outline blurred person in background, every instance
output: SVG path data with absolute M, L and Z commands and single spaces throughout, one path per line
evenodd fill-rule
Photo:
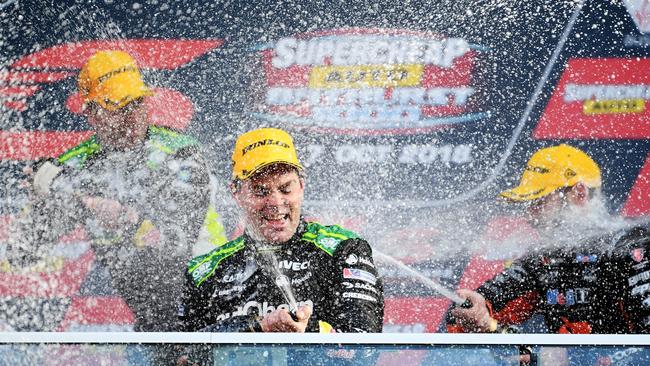
M 371 248 L 367 242 L 356 234 L 337 225 L 327 226 L 303 220 L 302 213 L 305 179 L 290 135 L 284 131 L 272 128 L 262 128 L 242 134 L 236 142 L 233 154 L 233 180 L 230 188 L 246 224 L 244 235 L 205 255 L 194 258 L 189 264 L 186 274 L 186 284 L 179 315 L 182 331 L 303 332 L 381 332 L 384 312 L 383 288 L 374 263 Z
M 198 141 L 175 130 L 149 125 L 146 102 L 152 91 L 143 81 L 135 61 L 128 53 L 121 51 L 99 51 L 89 58 L 78 75 L 78 89 L 84 103 L 83 110 L 94 133 L 92 137 L 67 151 L 54 160 L 42 163 L 33 175 L 34 198 L 13 227 L 7 254 L 10 265 L 20 268 L 32 265 L 47 255 L 60 236 L 83 224 L 98 260 L 108 269 L 113 287 L 135 314 L 135 331 L 170 331 L 176 325 L 176 305 L 181 292 L 185 264 L 192 256 L 192 248 L 204 224 L 216 225 L 205 221 L 209 208 L 209 171 Z
M 528 219 L 539 231 L 542 243 L 475 291 L 459 290 L 459 295 L 472 303 L 470 308 L 454 307 L 447 316 L 448 332 L 507 332 L 536 314 L 543 315 L 549 333 L 646 333 L 650 322 L 650 308 L 644 304 L 650 303 L 650 269 L 646 255 L 650 237 L 648 230 L 608 214 L 601 196 L 601 170 L 589 156 L 579 149 L 563 144 L 541 149 L 533 154 L 526 166 L 519 185 L 500 194 L 501 198 L 512 204 L 523 204 Z

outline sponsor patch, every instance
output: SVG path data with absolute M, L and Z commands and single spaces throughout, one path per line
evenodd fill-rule
M 346 258 L 345 263 L 347 263 L 349 265 L 355 265 L 357 262 L 358 264 L 358 258 L 355 254 L 351 254 Z
M 318 241 L 319 244 L 328 249 L 332 249 L 336 248 L 341 241 L 341 240 L 329 237 L 323 237 L 325 238 L 320 238 Z
M 633 286 L 642 281 L 646 281 L 650 280 L 650 271 L 646 271 L 629 278 L 628 280 L 629 286 Z
M 644 259 L 645 255 L 645 251 L 644 248 L 634 248 L 630 253 L 631 256 L 634 261 L 638 263 L 639 262 L 640 262 Z
M 561 292 L 557 289 L 549 289 L 547 292 L 547 303 L 550 305 L 560 305 L 568 307 L 575 305 L 577 303 L 588 303 L 589 301 L 588 296 L 590 292 L 586 289 L 568 289 L 564 292 Z
M 200 280 L 201 279 L 210 271 L 211 267 L 211 262 L 205 262 L 195 269 L 192 273 L 192 277 L 195 282 Z
M 343 268 L 343 277 L 347 279 L 352 279 L 359 280 L 370 283 L 374 286 L 376 283 L 376 277 L 372 274 L 366 271 L 358 269 L 348 268 Z
M 575 262 L 578 263 L 594 263 L 598 261 L 598 256 L 595 254 L 577 254 Z
M 345 288 L 350 289 L 361 289 L 365 290 L 378 294 L 378 290 L 372 285 L 365 283 L 358 283 L 342 282 L 342 284 Z
M 277 277 L 276 276 L 275 282 L 278 287 L 283 287 L 290 286 L 290 282 L 289 278 L 285 275 L 281 275 Z
M 352 298 L 359 299 L 372 302 L 377 302 L 376 298 L 372 296 L 355 292 L 345 292 L 342 294 L 343 298 Z

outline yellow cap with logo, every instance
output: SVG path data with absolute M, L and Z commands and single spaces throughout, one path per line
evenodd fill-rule
M 152 94 L 151 90 L 144 84 L 139 70 L 135 61 L 127 52 L 112 50 L 110 51 L 100 51 L 91 56 L 82 68 L 78 78 L 78 89 L 85 102 L 93 102 L 108 110 L 118 110 L 134 100 Z
M 500 196 L 513 201 L 531 201 L 547 195 L 560 188 L 572 186 L 580 182 L 590 188 L 597 188 L 601 186 L 601 174 L 598 165 L 583 151 L 565 144 L 561 145 L 540 149 L 529 160 L 518 186 L 500 193 Z
M 287 164 L 295 167 L 300 170 L 303 169 L 298 160 L 294 146 L 292 137 L 286 132 L 282 130 L 274 128 L 261 128 L 242 134 L 236 141 L 232 157 L 233 165 L 233 179 L 245 180 L 261 169 L 272 164 L 279 163 Z

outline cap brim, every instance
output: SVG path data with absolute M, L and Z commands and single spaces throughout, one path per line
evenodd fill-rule
M 134 72 L 124 72 L 114 76 L 107 80 L 97 89 L 95 93 L 89 95 L 89 100 L 93 101 L 108 110 L 117 110 L 122 108 L 133 100 L 146 96 L 154 95 L 153 93 L 144 83 L 138 73 Z
M 501 192 L 499 196 L 508 200 L 519 202 L 522 202 L 535 200 L 545 196 L 551 193 L 556 190 L 556 187 L 547 186 L 545 187 L 539 187 L 521 186 L 521 185 L 512 189 Z
M 299 164 L 294 163 L 286 161 L 272 161 L 261 164 L 254 169 L 246 174 L 242 174 L 239 176 L 234 177 L 237 179 L 244 180 L 249 178 L 258 173 L 265 168 L 276 164 L 283 164 L 291 166 L 296 168 L 299 170 L 303 170 L 303 167 Z

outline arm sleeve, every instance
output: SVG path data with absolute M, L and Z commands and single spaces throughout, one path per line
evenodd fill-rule
M 522 258 L 516 261 L 508 268 L 490 280 L 486 282 L 477 289 L 478 293 L 484 296 L 490 315 L 501 324 L 510 325 L 523 323 L 531 317 L 536 310 L 539 295 L 534 274 L 533 264 L 538 255 L 531 255 Z M 463 332 L 449 311 L 446 318 L 447 332 Z
M 607 264 L 614 267 L 605 269 L 610 276 L 605 285 L 609 285 L 607 292 L 619 298 L 623 306 L 624 314 L 631 332 L 646 334 L 650 332 L 650 230 L 642 226 L 631 230 L 621 237 L 616 244 L 613 260 Z
M 9 237 L 7 241 L 7 259 L 12 265 L 22 267 L 29 266 L 50 255 L 51 251 L 56 244 L 60 236 L 74 229 L 82 222 L 86 214 L 81 204 L 75 197 L 64 192 L 53 191 L 46 195 L 33 195 L 29 203 L 24 207 L 22 212 L 15 217 L 9 229 Z
M 202 299 L 202 292 L 200 288 L 196 286 L 190 274 L 186 270 L 185 275 L 185 281 L 182 294 L 178 304 L 178 330 L 184 332 L 190 332 L 199 330 L 209 325 L 207 322 L 207 311 L 204 307 Z
M 343 332 L 381 332 L 383 327 L 384 309 L 383 287 L 381 279 L 378 275 L 372 256 L 372 251 L 368 243 L 361 239 L 349 239 L 342 242 L 334 253 L 332 280 L 330 288 L 328 309 L 332 309 L 326 319 L 322 319 L 331 325 L 335 330 Z
M 210 184 L 209 171 L 206 163 L 198 148 L 190 147 L 179 151 L 169 163 L 164 176 L 156 182 L 155 196 L 151 203 L 152 209 L 145 210 L 153 213 L 152 217 L 141 217 L 141 223 L 135 233 L 134 241 L 136 245 L 147 245 L 147 240 L 154 239 L 159 235 L 162 247 L 166 250 L 182 255 L 190 252 L 198 237 L 209 205 Z

